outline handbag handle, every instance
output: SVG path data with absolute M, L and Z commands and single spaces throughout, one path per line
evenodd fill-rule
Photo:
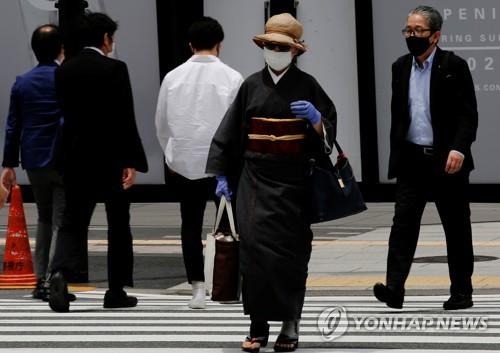
M 227 209 L 227 213 L 229 221 L 230 228 L 232 235 L 232 236 L 236 241 L 240 240 L 236 232 L 234 217 L 234 216 L 231 203 L 227 201 L 224 195 L 222 195 L 221 198 L 218 209 L 217 213 L 216 220 L 214 227 L 213 234 L 215 234 L 219 227 L 224 211 L 224 209 Z

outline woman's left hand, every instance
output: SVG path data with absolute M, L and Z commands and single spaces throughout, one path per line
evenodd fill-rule
M 298 100 L 300 101 L 295 101 L 290 104 L 290 108 L 292 112 L 296 117 L 301 118 L 307 119 L 313 126 L 317 124 L 321 121 L 321 113 L 317 110 L 313 104 L 307 101 L 303 100 Z

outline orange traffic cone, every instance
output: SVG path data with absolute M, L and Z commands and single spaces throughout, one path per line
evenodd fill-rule
M 0 275 L 0 289 L 13 288 L 33 288 L 36 284 L 36 276 L 34 275 L 32 258 L 28 236 L 20 187 L 16 185 L 11 189 L 11 201 L 10 205 L 4 257 L 3 260 L 3 274 Z

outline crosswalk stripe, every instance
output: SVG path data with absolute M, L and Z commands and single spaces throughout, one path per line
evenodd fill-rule
M 185 295 L 138 294 L 139 306 L 125 309 L 109 310 L 101 308 L 104 291 L 96 290 L 91 292 L 77 293 L 78 301 L 71 303 L 70 313 L 56 313 L 51 311 L 46 303 L 29 299 L 0 299 L 0 342 L 8 343 L 10 347 L 45 344 L 61 344 L 76 348 L 80 342 L 92 342 L 93 346 L 134 343 L 138 347 L 147 347 L 153 342 L 162 346 L 171 347 L 177 345 L 199 347 L 202 342 L 214 345 L 239 344 L 248 332 L 249 320 L 243 313 L 242 304 L 223 304 L 207 301 L 207 310 L 191 310 L 187 306 L 190 297 Z M 475 305 L 472 309 L 457 311 L 444 311 L 441 304 L 449 296 L 406 296 L 404 310 L 390 309 L 370 296 L 315 296 L 306 298 L 301 323 L 300 342 L 317 347 L 341 347 L 346 344 L 369 344 L 399 347 L 403 344 L 427 345 L 462 345 L 460 352 L 472 352 L 466 348 L 476 349 L 480 346 L 500 344 L 500 295 L 475 295 L 474 299 Z M 441 318 L 456 320 L 460 323 L 471 318 L 484 318 L 487 327 L 474 326 L 444 327 L 427 327 L 423 331 L 418 325 L 405 327 L 392 326 L 376 328 L 360 324 L 359 318 L 379 320 L 427 319 L 436 321 Z M 336 327 L 345 329 L 346 333 L 332 341 L 327 341 L 321 335 L 318 325 L 318 317 L 326 308 L 345 308 L 348 317 Z M 271 336 L 274 340 L 280 329 L 280 323 L 272 322 L 271 327 Z M 408 350 L 416 351 L 409 346 Z
M 161 325 L 195 325 L 208 324 L 212 326 L 223 327 L 227 330 L 228 324 L 232 327 L 242 325 L 247 327 L 250 322 L 248 318 L 244 319 L 216 320 L 199 319 L 195 320 L 177 319 L 162 319 L 150 320 L 139 318 L 134 320 L 122 319 L 117 320 L 97 319 L 78 319 L 78 327 L 84 327 L 84 325 L 108 325 L 128 327 L 128 326 L 147 325 L 153 325 L 157 327 Z M 29 325 L 51 325 L 55 327 L 60 327 L 63 325 L 76 325 L 75 320 L 48 320 L 30 319 L 26 320 L 20 319 L 2 319 L 0 322 L 0 331 L 7 327 L 12 327 L 12 325 L 28 325 L 22 327 L 29 327 Z M 300 325 L 303 327 L 312 326 L 317 327 L 318 323 L 317 320 L 301 320 Z M 493 329 L 500 328 L 500 322 L 494 322 L 488 319 L 488 329 Z M 355 320 L 349 319 L 348 323 L 348 327 L 353 327 L 357 324 Z M 279 327 L 279 323 L 274 323 L 275 327 Z M 273 323 L 269 324 L 273 327 Z
M 191 333 L 208 332 L 237 332 L 243 334 L 248 334 L 248 326 L 244 324 L 233 326 L 229 329 L 227 325 L 208 326 L 202 327 L 191 322 L 191 326 L 162 326 L 141 324 L 141 326 L 122 325 L 116 324 L 109 326 L 52 326 L 48 327 L 40 326 L 7 326 L 1 327 L 0 340 L 6 332 L 23 332 L 23 334 L 41 332 L 100 332 L 117 332 L 134 334 L 136 332 L 187 332 Z M 300 332 L 303 334 L 313 333 L 318 335 L 318 328 L 315 326 L 301 326 Z M 500 328 L 489 328 L 481 332 L 491 335 L 496 335 L 500 333 Z M 405 335 L 419 333 L 420 329 L 415 328 L 403 331 Z M 365 328 L 355 331 L 361 333 L 373 334 L 373 330 Z M 425 333 L 443 333 L 442 329 L 427 329 Z M 278 324 L 271 328 L 270 332 L 276 334 L 281 330 Z M 460 331 L 460 335 L 475 335 L 477 332 L 469 331 Z M 376 330 L 377 334 L 382 331 Z M 349 331 L 345 334 L 349 335 Z
M 222 311 L 201 310 L 193 311 L 188 309 L 163 311 L 158 308 L 154 308 L 148 311 L 138 309 L 125 311 L 105 310 L 99 305 L 87 307 L 72 307 L 78 310 L 62 314 L 49 311 L 44 310 L 36 311 L 31 310 L 25 311 L 15 310 L 3 311 L 2 317 L 33 318 L 33 319 L 46 318 L 82 318 L 80 319 L 97 317 L 104 318 L 132 318 L 136 317 L 145 318 L 191 318 L 196 319 L 209 318 L 216 319 L 223 318 L 227 319 L 236 318 L 240 318 L 244 315 L 242 310 L 228 312 Z M 422 307 L 422 310 L 398 310 L 382 308 L 378 309 L 358 311 L 353 310 L 347 306 L 347 311 L 348 315 L 355 315 L 376 316 L 380 318 L 397 316 L 439 317 L 444 315 L 448 317 L 465 317 L 475 315 L 487 316 L 490 322 L 500 322 L 500 314 L 492 314 L 490 310 L 458 311 L 448 312 L 441 309 L 434 312 L 428 312 L 429 308 Z M 306 311 L 302 313 L 302 319 L 316 319 L 323 310 Z
M 333 304 L 340 305 L 347 305 L 353 307 L 364 307 L 385 306 L 385 304 L 378 302 L 374 297 L 370 301 L 366 302 L 342 301 L 336 301 L 306 302 L 307 307 L 320 307 Z M 182 306 L 188 304 L 189 298 L 186 297 L 184 301 L 179 300 L 173 301 L 166 298 L 151 300 L 146 300 L 140 299 L 140 305 L 142 306 L 146 305 L 150 306 L 154 305 L 161 306 Z M 415 307 L 420 308 L 424 305 L 427 307 L 441 307 L 443 302 L 439 301 L 433 302 L 429 301 L 423 302 L 417 302 L 405 300 L 404 307 Z M 0 307 L 6 304 L 10 306 L 13 305 L 28 304 L 32 306 L 47 306 L 47 303 L 33 300 L 27 300 L 19 301 L 0 301 Z M 214 308 L 237 308 L 241 306 L 241 303 L 227 304 L 222 304 L 210 301 L 207 297 L 207 306 Z M 500 308 L 500 302 L 488 301 L 490 302 L 478 301 L 474 300 L 475 307 L 496 307 Z M 85 302 L 77 301 L 71 304 L 74 305 L 78 305 L 89 304 Z M 100 298 L 87 298 L 78 296 L 78 299 L 102 299 Z
M 366 308 L 371 308 L 384 307 L 386 305 L 374 299 L 370 303 L 347 302 L 338 302 L 330 301 L 310 303 L 306 303 L 306 308 L 321 308 L 330 305 L 340 305 L 363 309 Z M 139 300 L 140 307 L 149 306 L 187 306 L 189 300 L 176 302 L 158 301 L 149 301 Z M 28 305 L 33 308 L 40 307 L 46 307 L 48 303 L 31 301 L 17 302 L 0 302 L 0 310 L 9 308 L 16 305 L 21 306 Z M 442 307 L 443 302 L 422 302 L 418 303 L 405 301 L 404 306 L 405 308 L 416 308 L 420 309 L 424 307 Z M 207 297 L 207 307 L 220 310 L 231 310 L 240 308 L 242 304 L 226 304 L 210 303 Z M 499 308 L 500 311 L 500 303 L 495 303 L 475 302 L 474 308 Z M 89 302 L 77 301 L 71 304 L 72 306 L 87 305 L 95 305 L 102 304 L 102 302 Z M 79 297 L 77 299 L 85 299 Z
M 21 336 L 23 342 L 127 342 L 188 342 L 195 339 L 199 342 L 241 342 L 242 338 L 241 334 L 237 335 L 220 333 L 211 335 L 201 334 L 184 335 L 186 334 L 163 335 L 153 334 L 149 335 L 137 334 L 133 335 L 129 334 L 125 335 L 50 335 L 25 335 Z M 468 344 L 475 343 L 500 344 L 500 337 L 496 336 L 487 336 L 475 337 L 452 335 L 426 336 L 417 336 L 395 335 L 390 337 L 391 342 L 404 343 L 431 343 L 452 342 L 455 344 Z M 358 343 L 362 342 L 379 343 L 387 343 L 389 336 L 381 335 L 346 335 L 338 338 L 335 342 L 344 343 Z M 322 342 L 322 338 L 318 335 L 314 336 L 301 335 L 300 342 Z M 1 335 L 2 342 L 18 342 L 20 339 L 20 335 Z
M 358 296 L 353 295 L 351 296 L 310 296 L 305 298 L 305 303 L 314 302 L 340 302 L 345 303 L 364 302 L 371 303 L 376 302 L 373 296 L 360 295 Z M 127 292 L 130 295 L 139 297 L 141 301 L 154 300 L 158 300 L 181 301 L 186 302 L 191 298 L 186 295 L 173 295 L 151 294 L 147 294 Z M 410 296 L 408 294 L 405 298 L 405 303 L 417 302 L 434 303 L 432 302 L 441 303 L 450 297 L 447 295 L 440 295 Z M 481 302 L 498 303 L 500 304 L 500 295 L 492 294 L 482 294 L 480 295 L 474 295 L 473 299 L 475 303 Z M 78 298 L 95 299 L 102 299 L 106 291 L 95 290 L 97 291 L 77 293 Z M 0 302 L 5 301 L 24 301 L 24 299 L 0 299 Z M 30 298 L 30 296 L 26 296 L 26 298 Z M 217 303 L 212 304 L 221 305 Z
M 141 348 L 141 353 L 223 353 L 227 353 L 230 351 L 226 348 L 177 348 Z M 137 353 L 137 348 L 125 348 L 72 348 L 70 352 L 75 353 Z M 335 348 L 334 353 L 372 353 L 376 352 L 381 353 L 408 353 L 408 349 L 380 349 L 374 350 L 373 348 L 363 349 L 357 348 L 353 349 L 347 348 Z M 410 351 L 413 353 L 462 353 L 462 350 L 438 349 L 421 349 L 417 348 Z M 308 349 L 301 348 L 299 352 L 302 353 L 332 353 L 332 348 L 322 349 L 320 348 Z M 16 353 L 42 353 L 44 348 L 24 348 L 15 350 Z M 68 348 L 50 348 L 51 353 L 68 353 Z M 467 350 L 467 353 L 484 353 L 484 350 Z M 5 349 L 0 348 L 0 352 L 12 353 L 12 349 L 9 348 Z M 242 352 L 238 347 L 230 352 Z
M 176 347 L 174 348 L 141 348 L 141 353 L 230 353 L 228 352 L 240 353 L 241 351 L 238 347 L 230 351 L 226 348 L 182 348 Z M 137 353 L 137 348 L 76 348 L 72 349 L 64 348 L 51 348 L 50 353 L 91 353 Z M 408 349 L 376 349 L 370 348 L 366 349 L 354 348 L 356 349 L 344 348 L 335 348 L 334 353 L 408 353 Z M 438 349 L 434 349 L 412 349 L 411 353 L 448 353 L 463 352 L 460 350 Z M 302 348 L 297 352 L 304 353 L 332 353 L 332 348 L 320 349 L 322 348 L 306 349 Z M 43 352 L 43 350 L 36 348 L 25 348 L 23 349 L 16 349 L 14 353 L 36 353 Z M 467 350 L 467 353 L 485 353 L 484 350 Z M 0 348 L 0 353 L 12 353 L 13 349 L 4 349 Z M 270 351 L 269 349 L 265 351 Z

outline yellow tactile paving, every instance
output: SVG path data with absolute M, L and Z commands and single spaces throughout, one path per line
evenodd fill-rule
M 328 245 L 341 246 L 381 246 L 388 247 L 388 240 L 326 240 L 322 241 L 318 240 L 313 242 L 313 244 L 324 246 Z M 473 243 L 475 247 L 500 247 L 500 241 L 474 241 Z M 438 247 L 443 246 L 445 248 L 446 244 L 444 240 L 442 241 L 419 241 L 417 246 Z
M 309 277 L 307 281 L 307 286 L 312 288 L 317 287 L 356 287 L 360 289 L 370 288 L 377 282 L 385 282 L 385 275 L 375 275 L 373 276 L 345 276 Z M 439 287 L 448 288 L 450 284 L 449 277 L 447 276 L 410 276 L 407 281 L 405 287 L 408 288 L 417 288 L 422 289 Z M 475 288 L 500 288 L 500 276 L 473 276 L 473 284 Z
M 92 291 L 96 289 L 96 288 L 97 287 L 86 284 L 69 284 L 68 286 L 68 290 L 74 292 L 79 292 Z
M 379 246 L 386 247 L 388 244 L 388 240 L 337 240 L 333 239 L 331 240 L 328 239 L 324 240 L 313 240 L 313 246 L 327 246 L 332 245 L 337 246 Z M 134 240 L 132 244 L 142 246 L 181 246 L 181 239 L 152 239 L 150 240 Z M 446 245 L 444 240 L 442 241 L 420 241 L 417 246 L 432 247 L 445 247 Z M 500 241 L 474 241 L 474 247 L 500 247 Z M 89 240 L 87 244 L 98 246 L 107 246 L 107 240 L 103 239 L 99 240 Z M 34 247 L 36 243 L 34 240 L 30 240 L 30 246 Z M 0 239 L 0 246 L 5 245 L 5 239 Z
M 36 287 L 33 285 L 25 285 L 27 286 L 19 285 L 14 285 L 10 286 L 2 286 L 1 285 L 0 290 L 9 290 L 26 289 L 33 289 Z
M 95 286 L 90 286 L 86 284 L 70 284 L 68 287 L 69 291 L 76 292 L 94 291 L 96 288 Z M 5 289 L 5 290 L 24 289 L 32 289 L 36 287 L 34 286 L 6 286 L 4 287 L 0 287 L 0 290 Z

